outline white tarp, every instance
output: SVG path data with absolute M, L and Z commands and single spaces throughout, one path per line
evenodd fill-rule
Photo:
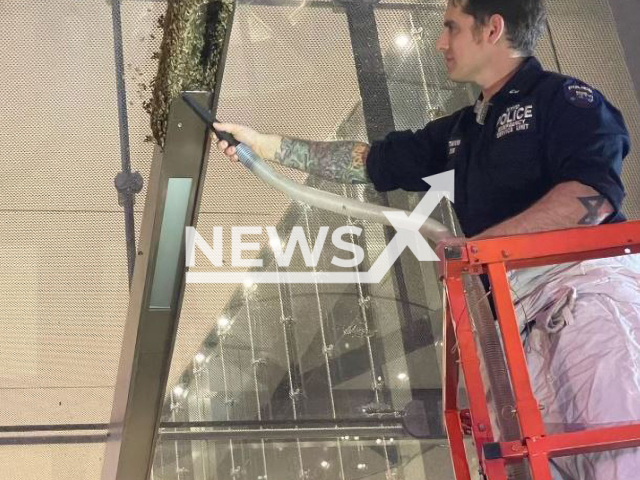
M 640 256 L 628 256 L 518 271 L 511 274 L 512 293 L 525 338 L 525 350 L 535 396 L 543 408 L 542 412 L 548 433 L 567 432 L 640 422 Z M 553 459 L 554 478 L 582 480 L 637 480 L 640 476 L 640 448 Z

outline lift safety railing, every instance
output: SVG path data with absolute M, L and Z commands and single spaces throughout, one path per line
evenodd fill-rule
M 539 405 L 533 393 L 507 274 L 510 270 L 640 253 L 640 221 L 629 222 L 492 239 L 444 242 L 438 246 L 440 257 L 440 278 L 444 285 L 445 303 L 443 329 L 443 405 L 445 422 L 450 444 L 454 471 L 457 480 L 471 480 L 471 475 L 465 450 L 464 434 L 470 434 L 473 438 L 482 473 L 489 480 L 507 480 L 507 465 L 526 460 L 532 480 L 552 480 L 550 458 L 613 450 L 640 446 L 640 422 L 621 426 L 590 429 L 576 432 L 551 434 L 546 431 Z M 477 346 L 463 280 L 465 275 L 488 275 L 500 333 L 515 399 L 514 412 L 519 422 L 522 438 L 517 441 L 501 442 L 492 428 Z M 462 372 L 467 393 L 469 409 L 460 409 L 458 399 L 459 378 Z

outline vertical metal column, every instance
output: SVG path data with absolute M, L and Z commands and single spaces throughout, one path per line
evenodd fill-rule
M 395 129 L 391 101 L 385 73 L 374 10 L 374 6 L 380 0 L 337 0 L 337 3 L 343 6 L 346 12 L 360 93 L 363 104 L 363 111 L 368 139 L 370 142 L 382 138 L 388 133 Z M 363 298 L 370 298 L 369 285 L 362 285 L 360 293 Z M 384 363 L 384 357 L 382 349 L 374 349 L 374 353 L 380 362 Z M 387 241 L 391 239 L 391 229 L 383 227 Z M 362 319 L 372 323 L 372 318 L 369 316 Z M 393 267 L 397 280 L 398 274 L 395 263 Z M 364 235 L 360 235 L 359 241 L 364 242 Z M 398 281 L 403 285 L 401 276 Z M 393 289 L 397 291 L 395 281 Z
M 362 98 L 364 119 L 369 142 L 381 139 L 387 134 L 395 130 L 395 126 L 390 94 L 387 82 L 375 15 L 375 6 L 380 0 L 340 0 L 346 11 L 360 92 Z M 394 276 L 394 288 L 401 301 L 402 314 L 401 318 L 410 318 L 407 301 L 408 295 L 400 263 L 396 262 L 393 266 Z M 384 227 L 388 242 L 392 236 L 390 227 Z
M 330 357 L 332 353 L 333 346 L 329 346 L 325 329 L 324 320 L 324 316 L 318 283 L 314 283 L 319 324 L 322 342 L 322 349 L 326 371 L 332 418 L 337 420 L 337 415 L 335 403 L 333 383 L 331 368 Z M 342 452 L 341 439 L 336 437 L 338 459 L 340 471 L 340 480 L 347 480 L 344 469 L 344 464 Z M 311 233 L 309 218 L 309 212 L 312 208 L 307 205 L 302 205 L 304 214 L 307 240 L 310 246 L 312 244 Z M 318 272 L 314 265 L 312 269 L 315 276 Z
M 379 140 L 395 129 L 395 125 L 391 98 L 386 77 L 375 12 L 375 7 L 380 0 L 335 0 L 337 4 L 345 8 L 363 108 L 364 119 L 369 142 Z M 399 318 L 406 323 L 412 317 L 408 301 L 408 292 L 400 259 L 393 264 L 393 285 L 396 297 L 400 300 L 398 310 Z M 385 236 L 388 242 L 393 237 L 392 230 L 388 227 L 384 227 Z M 368 296 L 368 286 L 363 285 L 362 295 Z M 415 374 L 409 364 L 409 378 Z M 421 445 L 421 450 L 425 453 L 425 447 Z M 386 193 L 383 198 L 388 202 Z M 428 466 L 425 462 L 425 468 L 428 472 Z
M 250 344 L 252 371 L 255 393 L 257 421 L 262 422 L 262 407 L 260 395 L 260 384 L 258 378 L 258 369 L 263 365 L 264 359 L 256 357 L 256 348 L 253 330 L 250 301 L 251 290 L 251 286 L 245 286 L 244 291 L 244 297 Z M 260 439 L 263 468 L 263 478 L 268 476 L 267 468 L 266 453 L 264 438 Z M 263 430 L 261 426 L 259 430 Z
M 292 416 L 295 423 L 298 419 L 299 401 L 304 395 L 302 384 L 299 378 L 301 367 L 299 362 L 294 372 L 294 361 L 298 360 L 297 347 L 297 343 L 295 337 L 295 321 L 293 317 L 293 313 L 288 289 L 290 285 L 280 282 L 280 267 L 275 259 L 275 269 L 279 280 L 277 285 L 281 316 L 280 321 L 282 326 L 289 383 L 289 397 L 291 401 L 292 411 Z M 296 447 L 299 466 L 299 476 L 302 480 L 305 476 L 305 471 L 300 440 L 296 437 Z M 285 308 L 285 299 L 287 299 L 287 303 Z
M 383 377 L 378 377 L 374 359 L 371 338 L 371 333 L 369 329 L 369 324 L 368 305 L 370 302 L 370 298 L 365 296 L 365 285 L 361 283 L 360 271 L 357 265 L 354 268 L 357 280 L 358 303 L 360 308 L 360 314 L 362 318 L 364 326 L 364 336 L 367 349 L 370 371 L 371 369 L 371 383 L 376 407 L 380 408 L 383 404 L 381 396 L 381 392 L 383 383 L 379 380 Z M 391 468 L 386 438 L 382 438 L 382 446 L 384 455 L 387 478 L 391 476 Z M 355 235 L 351 231 L 350 236 L 351 243 L 356 243 Z M 353 219 L 349 216 L 349 225 L 353 228 Z
M 137 257 L 138 268 L 134 272 L 127 318 L 117 376 L 109 430 L 110 434 L 106 449 L 101 480 L 141 480 L 149 478 L 158 434 L 158 430 L 183 297 L 185 265 L 184 238 L 185 227 L 195 225 L 201 196 L 209 153 L 209 130 L 180 98 L 171 107 L 167 140 L 164 151 L 156 150 L 152 166 L 141 231 L 140 251 Z M 202 105 L 210 104 L 211 94 L 202 92 L 194 96 Z
M 131 172 L 128 117 L 124 75 L 124 61 L 120 4 L 120 0 L 112 0 L 112 15 L 115 71 L 117 98 L 119 129 L 121 164 L 122 171 L 115 177 L 115 186 L 118 192 L 118 202 L 124 208 L 125 220 L 125 231 L 129 285 L 131 286 L 136 255 L 135 223 L 134 218 L 134 204 L 135 194 L 141 191 L 143 184 L 143 179 L 139 172 Z
M 335 0 L 339 5 L 345 8 L 362 102 L 366 129 L 369 141 L 380 140 L 387 134 L 395 129 L 391 100 L 386 78 L 375 16 L 374 7 L 380 0 Z

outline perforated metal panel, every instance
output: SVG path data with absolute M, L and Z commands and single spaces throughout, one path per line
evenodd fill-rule
M 0 400 L 0 423 L 7 425 L 107 422 L 128 297 L 123 215 L 112 183 L 120 162 L 110 1 L 100 0 L 0 1 L 0 96 L 0 160 L 4 169 L 0 183 Z M 376 377 L 384 378 L 379 388 L 390 408 L 401 408 L 410 397 L 410 387 L 429 391 L 439 388 L 437 357 L 438 296 L 433 272 L 402 258 L 402 276 L 388 275 L 383 283 L 364 292 L 353 286 L 293 286 L 287 293 L 298 327 L 283 328 L 281 295 L 276 288 L 257 288 L 248 304 L 238 286 L 190 286 L 187 290 L 171 372 L 171 388 L 178 383 L 193 387 L 193 357 L 205 348 L 211 364 L 207 388 L 211 400 L 204 409 L 191 398 L 187 410 L 174 409 L 178 419 L 227 420 L 220 352 L 215 333 L 220 315 L 234 316 L 237 333 L 228 337 L 227 375 L 238 401 L 229 418 L 239 420 L 256 419 L 258 397 L 266 418 L 292 419 L 291 385 L 312 392 L 295 404 L 299 417 L 332 417 L 331 394 L 337 415 L 359 415 L 358 407 L 373 397 Z M 249 124 L 258 129 L 313 139 L 367 139 L 367 118 L 363 106 L 345 10 L 328 1 L 257 2 L 247 0 L 238 6 L 218 109 L 219 118 Z M 448 82 L 432 48 L 440 28 L 444 0 L 382 0 L 375 16 L 395 128 L 417 128 L 437 115 L 463 105 L 472 98 L 468 90 Z M 640 144 L 640 112 L 608 6 L 604 0 L 549 1 L 551 29 L 559 63 L 547 36 L 538 51 L 546 67 L 581 77 L 603 91 L 624 112 L 636 146 Z M 308 218 L 312 232 L 322 225 L 337 226 L 338 218 L 305 209 L 260 184 L 251 174 L 213 153 L 203 197 L 199 230 L 210 236 L 212 225 L 275 225 L 284 231 Z M 125 73 L 132 165 L 147 178 L 152 154 L 148 117 L 141 107 L 157 67 L 153 56 L 161 40 L 157 22 L 165 7 L 165 1 L 126 0 L 122 2 Z M 0 447 L 0 476 L 4 479 L 98 479 L 103 445 Z M 360 453 L 383 452 L 373 460 L 384 467 L 367 474 L 396 472 L 396 478 L 422 478 L 427 465 L 444 469 L 436 478 L 447 478 L 447 455 L 423 462 L 431 445 L 407 443 L 397 450 L 380 448 L 373 437 Z M 199 478 L 196 469 L 176 475 L 175 458 L 191 456 L 194 466 L 201 451 L 216 453 L 222 478 L 229 478 L 227 444 L 216 443 L 214 450 L 183 443 L 166 442 L 161 451 L 175 456 L 163 459 L 173 470 L 155 478 L 176 479 Z M 285 460 L 295 466 L 299 450 L 311 478 L 322 473 L 317 447 L 308 441 L 303 447 L 268 445 L 268 469 Z M 625 211 L 633 218 L 640 218 L 640 157 L 635 149 L 625 164 L 624 178 L 629 192 Z M 382 228 L 364 223 L 366 252 L 375 259 L 387 240 Z M 239 461 L 250 459 L 258 476 L 262 445 L 254 440 L 232 445 Z M 386 200 L 368 189 L 346 189 L 322 183 L 320 187 L 377 202 Z M 359 474 L 352 444 L 344 448 L 347 476 Z M 373 344 L 369 348 L 360 303 L 369 303 Z M 261 236 L 259 256 L 271 258 L 266 237 Z M 256 358 L 265 357 L 267 367 L 252 375 Z M 398 35 L 410 35 L 410 49 L 399 48 Z M 281 170 L 299 182 L 309 181 L 304 174 Z M 136 199 L 137 222 L 144 203 L 144 191 Z M 397 376 L 412 367 L 408 384 Z M 337 441 L 327 446 L 336 462 Z M 335 355 L 327 367 L 326 348 Z M 163 419 L 172 419 L 169 403 Z M 392 200 L 415 205 L 404 197 Z M 306 268 L 296 257 L 297 268 Z
M 22 445 L 10 446 L 0 446 L 0 463 L 3 480 L 40 480 L 44 479 L 77 480 L 94 480 L 99 478 L 103 454 L 105 448 L 104 444 L 91 444 L 87 445 L 50 445 L 26 446 Z
M 115 87 L 111 42 L 111 11 L 104 2 L 55 0 L 29 2 L 7 1 L 0 4 L 3 49 L 0 55 L 3 77 L 0 93 L 5 102 L 2 108 L 2 126 L 0 140 L 4 168 L 0 198 L 2 208 L 14 210 L 104 210 L 107 204 L 113 210 L 112 176 L 119 164 L 116 124 Z
M 549 2 L 550 22 L 562 73 L 579 77 L 603 92 L 614 105 L 622 111 L 631 134 L 632 150 L 625 162 L 623 170 L 623 179 L 627 192 L 624 210 L 630 219 L 640 219 L 640 147 L 640 107 L 624 57 L 624 53 L 617 34 L 615 22 L 607 0 L 566 0 L 562 2 Z
M 128 297 L 123 216 L 112 181 L 120 167 L 110 4 L 102 1 L 7 1 L 0 3 L 0 68 L 3 78 L 0 94 L 4 100 L 0 110 L 0 160 L 3 170 L 0 187 L 0 327 L 3 333 L 0 342 L 0 425 L 37 425 L 108 422 Z M 31 445 L 0 446 L 0 477 L 9 480 L 37 479 L 92 480 L 99 478 L 104 445 Z M 151 158 L 145 153 L 144 163 Z
M 3 333 L 0 343 L 1 385 L 0 394 L 5 402 L 0 416 L 2 424 L 25 423 L 94 422 L 107 420 L 123 326 L 127 303 L 125 261 L 122 255 L 123 242 L 114 241 L 113 234 L 124 230 L 121 212 L 106 214 L 96 212 L 4 211 L 2 215 L 4 227 L 0 231 L 0 261 L 4 268 L 0 280 L 0 323 Z M 23 402 L 18 403 L 20 398 L 29 400 L 25 409 Z

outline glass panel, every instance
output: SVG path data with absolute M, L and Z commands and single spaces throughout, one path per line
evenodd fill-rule
M 158 446 L 154 466 L 154 480 L 174 480 L 179 478 L 203 480 L 214 478 L 218 480 L 254 479 L 301 480 L 379 480 L 392 480 L 443 479 L 452 478 L 451 465 L 447 443 L 445 439 L 420 441 L 410 439 L 367 437 L 357 437 L 309 440 L 242 440 L 232 441 L 218 440 L 172 441 L 162 440 Z
M 380 283 L 323 284 L 187 285 L 162 419 L 164 435 L 213 434 L 208 440 L 163 440 L 156 452 L 153 478 L 174 479 L 218 478 L 251 479 L 268 477 L 280 480 L 385 478 L 392 479 L 453 478 L 441 417 L 440 349 L 441 316 L 440 291 L 434 264 L 421 264 L 407 251 Z M 338 8 L 266 6 L 240 3 L 236 13 L 217 117 L 251 124 L 260 129 L 321 140 L 364 139 L 381 112 L 365 111 L 353 50 L 347 12 Z M 213 227 L 222 227 L 224 268 L 216 268 L 196 249 L 194 271 L 244 271 L 231 265 L 231 227 L 260 226 L 264 234 L 246 237 L 245 242 L 258 242 L 261 250 L 244 253 L 244 258 L 261 259 L 262 266 L 251 271 L 276 273 L 346 271 L 332 264 L 333 257 L 348 257 L 330 242 L 333 231 L 345 225 L 362 229 L 360 234 L 343 238 L 363 248 L 365 259 L 356 272 L 368 271 L 394 235 L 394 231 L 369 222 L 350 219 L 295 203 L 257 181 L 251 174 L 223 160 L 214 151 L 203 195 L 197 230 L 210 242 Z M 387 9 L 375 15 L 379 31 L 383 88 L 390 91 L 390 126 L 415 128 L 471 98 L 465 87 L 448 83 L 436 56 L 414 46 L 409 55 L 398 49 L 393 32 L 401 25 L 410 25 L 409 11 Z M 274 225 L 285 244 L 294 229 L 301 230 L 312 248 L 322 228 L 329 230 L 316 267 L 307 266 L 298 247 L 288 268 L 277 266 L 265 229 Z M 420 195 L 382 195 L 368 186 L 344 186 L 284 170 L 284 174 L 308 185 L 362 201 L 413 209 Z M 399 421 L 410 402 L 421 402 L 425 412 L 424 431 L 432 440 L 409 440 Z M 432 36 L 438 8 L 420 7 L 415 18 Z M 279 96 L 292 91 L 306 92 L 294 101 L 278 102 Z M 239 88 L 248 76 L 267 90 Z M 285 18 L 292 23 L 286 36 L 279 25 Z M 450 221 L 444 210 L 434 214 L 438 221 Z M 368 33 L 362 28 L 357 43 L 366 44 Z M 171 422 L 181 422 L 180 430 L 171 428 Z M 287 430 L 290 437 L 279 438 Z
M 174 296 L 176 277 L 180 268 L 178 264 L 181 253 L 180 249 L 185 229 L 186 218 L 192 183 L 192 178 L 170 178 L 168 183 L 162 223 L 153 282 L 150 298 L 150 309 L 169 309 Z

